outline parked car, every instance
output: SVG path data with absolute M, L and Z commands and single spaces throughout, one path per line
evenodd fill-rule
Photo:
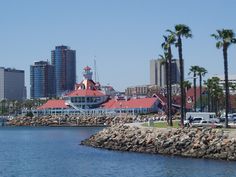
M 202 117 L 194 117 L 193 119 L 188 121 L 189 122 L 184 122 L 186 123 L 185 126 L 198 127 L 214 127 L 219 128 L 223 127 L 223 125 L 214 121 L 215 120 L 206 120 Z
M 187 126 L 189 126 L 193 123 L 199 123 L 204 120 L 203 117 L 195 117 L 188 119 L 184 121 L 184 125 Z
M 236 123 L 236 113 L 232 113 L 234 114 L 228 114 L 228 120 L 229 122 L 233 122 Z M 223 117 L 220 117 L 220 122 L 225 122 L 225 116 L 221 116 Z
M 222 124 L 218 123 L 205 120 L 200 120 L 200 122 L 196 121 L 198 122 L 194 122 L 190 125 L 193 127 L 210 127 L 221 128 L 224 126 Z

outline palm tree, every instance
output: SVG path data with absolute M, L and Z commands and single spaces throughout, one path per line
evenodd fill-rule
M 235 92 L 236 88 L 236 84 L 232 82 L 227 83 L 229 84 L 229 89 L 233 90 L 231 91 L 234 92 Z M 232 112 L 232 106 L 231 108 L 232 101 L 230 96 L 230 100 L 229 98 L 230 101 L 229 106 L 229 112 Z
M 185 81 L 183 82 L 184 90 L 184 114 L 186 114 L 186 93 L 189 88 L 191 88 L 191 82 L 187 81 Z
M 220 30 L 217 30 L 217 33 L 215 34 L 210 35 L 215 38 L 217 42 L 216 41 L 216 46 L 218 49 L 223 48 L 223 52 L 224 66 L 225 84 L 225 118 L 226 116 L 225 125 L 226 129 L 228 126 L 228 120 L 229 102 L 229 93 L 228 76 L 228 56 L 227 51 L 229 47 L 231 44 L 235 44 L 236 42 L 235 34 L 234 34 L 233 30 L 229 29 L 224 29 Z
M 171 78 L 172 68 L 171 64 L 172 62 L 172 56 L 171 45 L 173 45 L 174 44 L 176 40 L 174 35 L 171 34 L 167 36 L 162 36 L 164 37 L 164 41 L 161 46 L 164 50 L 164 52 L 168 60 L 168 64 L 167 69 L 168 67 L 167 78 L 167 88 L 168 105 L 168 109 L 169 116 L 168 114 L 169 125 L 172 126 L 173 126 L 172 119 L 172 76 Z
M 161 60 L 161 65 L 164 65 L 165 67 L 165 73 L 166 81 L 166 85 L 167 95 L 166 93 L 167 101 L 167 105 L 166 109 L 167 121 L 169 125 L 169 120 L 170 110 L 169 106 L 170 108 L 169 103 L 169 70 L 168 57 L 168 53 L 164 51 L 164 55 L 159 55 L 159 56 Z
M 196 79 L 197 77 L 196 76 L 198 72 L 200 67 L 195 65 L 196 66 L 191 66 L 190 71 L 188 74 L 191 75 L 189 74 L 193 73 L 193 77 L 194 91 L 194 110 L 196 113 Z
M 180 63 L 180 79 L 181 97 L 181 123 L 183 126 L 184 122 L 184 116 L 185 118 L 184 111 L 184 96 L 183 98 L 184 93 L 184 89 L 183 85 L 184 79 L 184 66 L 183 62 L 182 45 L 182 37 L 187 38 L 191 38 L 192 36 L 192 35 L 191 31 L 189 27 L 183 24 L 178 24 L 176 25 L 175 26 L 175 31 L 167 30 L 170 32 L 175 35 L 177 40 L 176 45 L 177 48 L 178 46 L 178 51 Z
M 198 72 L 197 70 L 198 77 L 199 75 L 199 79 L 200 93 L 200 110 L 202 113 L 202 77 L 205 76 L 206 72 L 207 74 L 207 70 L 203 67 L 199 67 Z
M 8 110 L 7 107 L 7 101 L 8 100 L 4 99 L 1 101 L 2 105 L 2 109 L 1 107 L 2 110 L 1 111 L 4 116 L 5 113 L 6 115 Z
M 212 86 L 213 88 L 212 83 L 213 78 L 209 79 L 206 80 L 208 81 L 204 81 L 204 84 L 207 88 L 207 96 L 208 108 L 208 112 L 211 112 L 212 111 L 211 106 L 212 108 L 211 101 L 212 88 Z
M 221 80 L 217 77 L 213 77 L 211 78 L 206 81 L 204 81 L 204 83 L 207 87 L 208 99 L 208 111 L 210 112 L 214 111 L 214 112 L 218 113 L 219 108 L 221 107 L 221 103 L 223 98 L 223 90 L 219 83 L 220 81 Z

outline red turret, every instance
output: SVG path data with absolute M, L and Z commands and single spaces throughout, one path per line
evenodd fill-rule
M 92 69 L 88 66 L 87 66 L 83 69 L 86 71 L 90 71 Z

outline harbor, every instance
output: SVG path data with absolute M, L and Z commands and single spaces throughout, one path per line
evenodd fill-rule
M 111 151 L 104 149 L 92 148 L 80 145 L 81 141 L 104 129 L 92 127 L 88 128 L 78 127 L 69 128 L 65 127 L 13 127 L 0 128 L 1 157 L 0 176 L 3 177 L 16 176 L 20 177 L 31 176 L 61 176 L 65 177 L 80 176 L 92 177 L 103 176 L 112 176 L 116 177 L 125 176 L 135 176 L 139 177 L 148 176 L 167 176 L 200 177 L 210 176 L 211 177 L 220 177 L 225 176 L 230 177 L 234 177 L 236 172 L 235 167 L 236 163 L 233 161 L 229 161 L 187 158 L 183 158 L 178 156 L 160 155 L 156 154 L 140 153 L 120 151 Z
M 29 0 L 21 1 L 2 1 L 0 8 L 1 27 L 0 78 L 0 177 L 236 177 L 236 51 L 236 15 L 235 11 L 236 1 L 231 0 L 219 1 L 165 1 L 151 0 L 147 1 L 125 0 L 112 1 L 108 0 L 98 1 L 69 0 L 65 1 L 47 0 L 34 1 Z

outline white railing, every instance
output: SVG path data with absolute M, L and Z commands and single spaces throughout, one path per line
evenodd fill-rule
M 84 110 L 80 108 L 79 108 L 73 104 L 70 100 L 68 100 L 64 101 L 76 110 L 82 112 L 84 112 Z

